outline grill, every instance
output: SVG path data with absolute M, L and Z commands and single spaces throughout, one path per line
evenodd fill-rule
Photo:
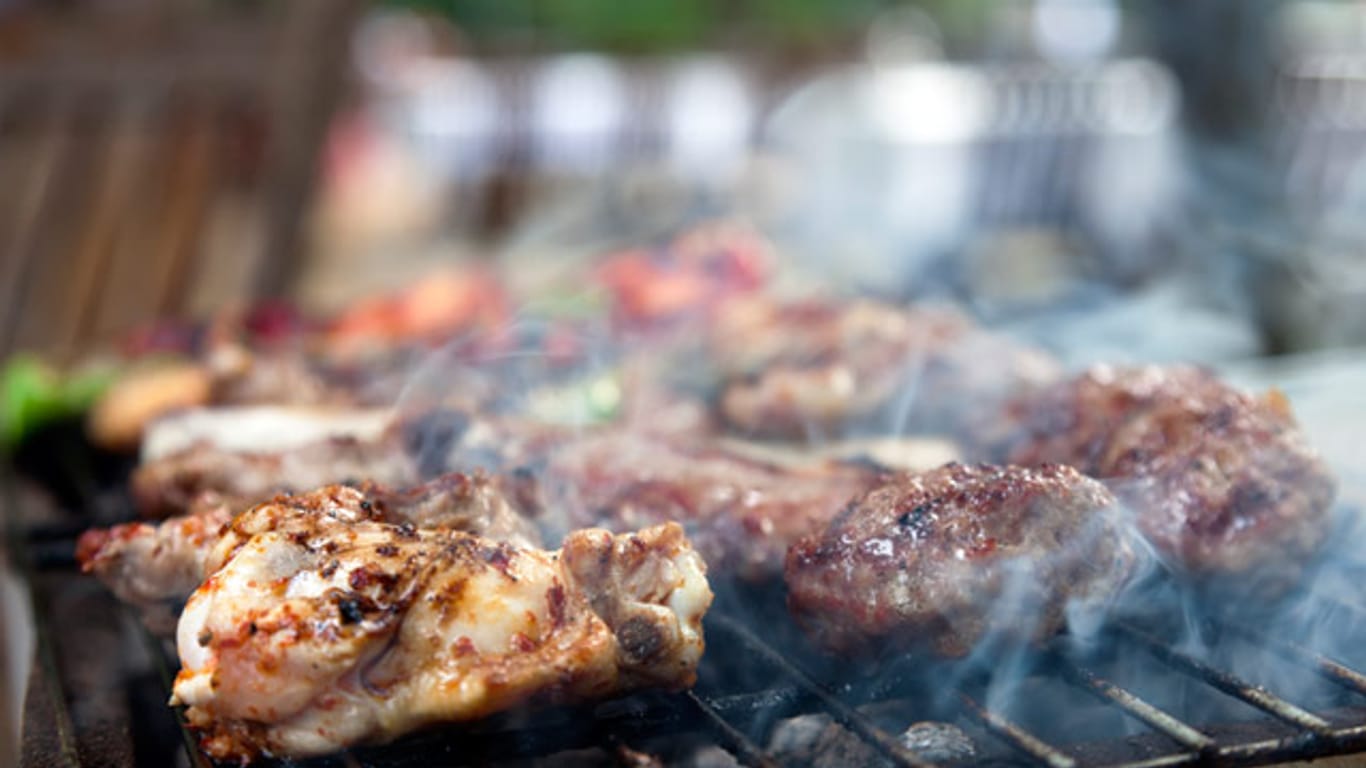
M 864 669 L 814 654 L 783 616 L 782 595 L 719 584 L 717 601 L 706 622 L 708 648 L 695 690 L 677 694 L 645 693 L 593 705 L 505 715 L 467 726 L 432 729 L 391 744 L 303 762 L 309 766 L 522 765 L 556 754 L 572 765 L 583 749 L 624 765 L 640 751 L 672 764 L 771 766 L 793 762 L 792 755 L 773 748 L 769 738 L 787 718 L 821 713 L 845 730 L 838 736 L 861 763 L 920 767 L 934 764 L 902 741 L 899 730 L 917 721 L 949 722 L 973 740 L 977 754 L 954 765 L 1153 768 L 1190 765 L 1252 766 L 1366 752 L 1366 675 L 1343 660 L 1331 658 L 1248 618 L 1248 610 L 1191 619 L 1179 609 L 1113 623 L 1087 642 L 1063 636 L 1044 648 L 998 650 L 952 664 L 912 654 Z M 72 555 L 75 536 L 89 523 L 20 497 L 12 476 L 3 481 L 7 531 L 33 598 L 38 648 L 25 702 L 22 766 L 208 765 L 174 711 L 166 705 L 175 657 L 165 642 L 152 636 L 96 582 L 77 573 Z M 1322 630 L 1348 640 L 1366 621 L 1366 611 L 1340 599 L 1305 594 L 1292 603 L 1319 616 Z M 129 511 L 118 492 L 94 493 L 94 479 L 119 473 L 83 459 L 77 501 L 103 522 Z M 1237 673 L 1220 661 L 1231 648 L 1291 681 L 1316 680 L 1293 695 Z M 1336 564 L 1349 584 L 1366 571 L 1364 565 Z M 1200 637 L 1203 652 L 1182 647 L 1193 632 Z M 1176 591 L 1158 576 L 1157 590 Z

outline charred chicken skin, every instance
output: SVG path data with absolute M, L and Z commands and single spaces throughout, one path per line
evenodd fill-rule
M 1171 566 L 1184 573 L 1220 585 L 1252 586 L 1270 595 L 1296 584 L 1304 566 L 1326 537 L 1335 481 L 1326 465 L 1308 445 L 1283 394 L 1274 390 L 1255 396 L 1229 386 L 1207 371 L 1192 367 L 1097 367 L 1071 380 L 1012 402 L 992 453 L 1011 463 L 1064 462 L 1106 482 L 1132 509 L 1138 527 Z
M 176 634 L 182 668 L 173 687 L 173 703 L 187 705 L 186 716 L 207 754 L 218 759 L 316 755 L 354 744 L 386 741 L 428 724 L 471 720 L 522 705 L 597 699 L 644 687 L 679 689 L 692 685 L 703 646 L 701 620 L 711 601 L 704 565 L 676 524 L 615 536 L 599 529 L 574 532 L 555 553 L 511 545 L 452 530 L 396 525 L 355 504 L 346 489 L 336 488 L 333 503 L 320 491 L 310 506 L 262 504 L 234 520 L 207 560 L 211 575 L 189 600 Z
M 156 631 L 171 631 L 178 608 L 208 574 L 206 561 L 215 544 L 227 533 L 235 512 L 234 508 L 209 494 L 197 503 L 190 513 L 155 524 L 138 522 L 87 531 L 78 542 L 77 556 L 85 572 L 93 573 L 123 601 L 143 608 L 148 624 Z M 332 486 L 297 496 L 280 496 L 264 505 L 270 509 L 295 510 L 287 519 L 320 507 L 347 511 L 350 515 L 423 528 L 451 528 L 524 547 L 538 546 L 540 537 L 532 524 L 513 509 L 488 477 L 481 475 L 448 474 L 411 489 L 393 489 L 369 482 L 358 487 Z
M 933 307 L 906 309 L 864 300 L 839 304 L 816 301 L 778 302 L 761 299 L 730 304 L 713 327 L 711 349 L 723 380 L 719 403 L 722 418 L 740 432 L 766 438 L 843 437 L 853 434 L 957 432 L 976 410 L 998 404 L 1011 394 L 1058 378 L 1058 367 L 1049 355 L 981 329 L 955 310 Z
M 922 475 L 901 474 L 850 503 L 826 529 L 803 539 L 791 548 L 785 561 L 790 612 L 818 645 L 835 652 L 870 653 L 927 643 L 942 655 L 959 656 L 970 652 L 988 633 L 1003 632 L 1029 639 L 1044 639 L 1062 628 L 1067 607 L 1102 609 L 1131 576 L 1137 559 L 1113 496 L 1102 485 L 1067 466 L 1047 465 L 1036 468 L 948 465 Z

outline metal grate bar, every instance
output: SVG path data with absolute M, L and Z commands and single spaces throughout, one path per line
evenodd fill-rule
M 902 768 L 931 768 L 934 764 L 924 760 L 909 750 L 893 736 L 880 728 L 868 718 L 838 698 L 741 624 L 726 616 L 716 616 L 713 623 L 747 647 L 750 651 L 760 656 L 790 679 L 811 696 L 838 722 L 862 738 L 886 757 Z
M 160 684 L 162 695 L 169 700 L 172 690 L 175 676 L 162 649 L 161 640 L 143 625 L 139 618 L 135 617 L 137 632 L 144 643 L 157 675 L 157 679 Z M 175 707 L 174 712 L 185 752 L 192 768 L 211 768 L 208 759 L 199 748 L 197 740 L 189 728 L 184 715 L 184 707 Z
M 1130 624 L 1121 622 L 1114 626 L 1117 630 L 1140 644 L 1161 661 L 1179 670 L 1196 677 L 1216 688 L 1287 723 L 1321 736 L 1331 736 L 1333 730 L 1327 721 L 1271 693 L 1166 645 L 1161 640 Z
M 777 763 L 763 753 L 762 749 L 737 729 L 731 725 L 715 710 L 691 691 L 686 691 L 685 697 L 705 719 L 711 731 L 725 749 L 730 752 L 743 764 L 752 768 L 777 768 Z
M 1300 645 L 1265 634 L 1237 622 L 1229 621 L 1219 621 L 1220 628 L 1237 635 L 1256 645 L 1275 651 L 1284 658 L 1312 667 L 1323 677 L 1356 693 L 1366 695 L 1366 676 L 1352 668 Z
M 964 706 L 965 711 L 976 719 L 989 730 L 1000 737 L 1013 747 L 1028 755 L 1040 763 L 1051 768 L 1074 768 L 1077 764 L 1076 760 L 1029 733 L 1003 716 L 988 710 L 967 694 L 960 692 L 960 698 Z
M 1357 752 L 1366 747 L 1366 726 L 1355 726 L 1339 729 L 1328 739 L 1315 738 L 1308 734 L 1277 739 L 1271 739 L 1221 747 L 1217 756 L 1217 762 L 1226 764 L 1257 765 L 1291 760 L 1304 761 L 1326 756 Z
M 1209 759 L 1204 755 L 1187 752 L 1182 752 L 1171 755 L 1165 755 L 1133 762 L 1126 762 L 1118 765 L 1108 766 L 1108 768 L 1179 768 L 1183 766 L 1206 763 Z
M 37 596 L 31 587 L 29 596 L 34 602 L 35 639 L 37 648 L 36 658 L 41 670 L 41 680 L 51 701 L 61 758 L 69 768 L 79 768 L 83 765 L 76 739 L 76 733 L 63 689 L 51 637 L 51 628 L 46 618 L 38 608 Z
M 1208 753 L 1217 747 L 1213 739 L 1175 717 L 1156 707 L 1134 694 L 1055 653 L 1052 660 L 1068 682 L 1120 708 L 1130 715 L 1172 739 L 1182 746 L 1198 753 Z
M 7 462 L 0 462 L 0 505 L 4 512 L 4 526 L 8 552 L 14 560 L 26 589 L 34 624 L 35 656 L 34 662 L 40 674 L 34 682 L 43 686 L 52 706 L 59 753 L 62 762 L 70 768 L 80 768 L 81 762 L 75 729 L 66 702 L 51 636 L 52 629 L 44 608 L 44 602 L 39 594 L 28 550 L 19 533 L 19 511 L 14 479 Z M 26 758 L 21 754 L 21 762 Z

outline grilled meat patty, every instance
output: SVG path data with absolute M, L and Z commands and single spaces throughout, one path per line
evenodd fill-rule
M 1048 464 L 1034 469 L 985 465 L 969 466 L 953 463 L 924 474 L 900 474 L 850 503 L 825 529 L 802 539 L 788 551 L 785 571 L 790 612 L 817 644 L 831 651 L 869 653 L 927 643 L 943 655 L 964 656 L 991 631 L 1042 639 L 1059 631 L 1067 606 L 1100 607 L 1124 585 L 1138 561 L 1113 496 L 1101 485 L 1069 467 Z
M 939 307 L 903 308 L 862 300 L 838 304 L 818 301 L 776 302 L 767 298 L 731 304 L 718 320 L 711 336 L 712 354 L 723 380 L 719 401 L 720 414 L 731 427 L 743 433 L 768 438 L 830 438 L 862 434 L 957 433 L 977 410 L 996 406 L 1011 394 L 1057 378 L 1059 369 L 1051 356 L 983 330 L 959 312 Z
M 1271 595 L 1297 584 L 1303 567 L 1325 538 L 1336 483 L 1326 465 L 1308 445 L 1283 394 L 1274 390 L 1255 396 L 1233 388 L 1209 372 L 1193 367 L 1096 367 L 1072 379 L 1012 402 L 990 453 L 1000 460 L 1029 465 L 1052 461 L 1071 464 L 1090 476 L 1103 479 L 1133 510 L 1138 527 L 1172 567 L 1196 578 L 1210 577 L 1223 585 L 1251 585 Z

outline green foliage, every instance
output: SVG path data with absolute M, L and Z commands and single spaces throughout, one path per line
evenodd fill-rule
M 31 355 L 17 355 L 9 360 L 0 372 L 0 447 L 11 449 L 35 429 L 53 421 L 80 414 L 87 410 L 110 383 L 113 373 L 108 370 L 91 370 L 63 376 L 49 365 Z
M 589 49 L 623 53 L 649 53 L 711 47 L 720 40 L 773 48 L 808 47 L 859 35 L 880 10 L 901 6 L 922 7 L 951 37 L 959 38 L 975 29 L 980 33 L 990 13 L 1001 6 L 988 0 L 745 0 L 738 2 L 683 0 L 545 0 L 500 2 L 496 0 L 385 0 L 384 6 L 401 7 L 449 18 L 475 41 L 494 44 L 507 40 L 530 42 L 540 49 Z
M 706 30 L 708 20 L 707 5 L 689 0 L 643 0 L 636 2 L 617 0 L 550 0 L 538 4 L 540 25 L 553 40 L 567 47 L 579 47 L 633 52 L 678 49 L 698 45 Z

